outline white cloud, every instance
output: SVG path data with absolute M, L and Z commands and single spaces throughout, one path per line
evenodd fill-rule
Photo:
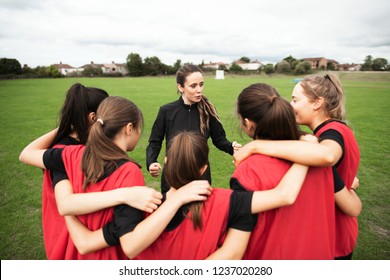
M 132 1 L 118 0 L 107 1 L 45 0 L 39 1 L 17 0 L 0 0 L 0 25 L 4 27 L 0 31 L 0 57 L 16 58 L 22 63 L 34 67 L 38 65 L 49 65 L 61 61 L 78 67 L 91 61 L 98 63 L 114 61 L 123 63 L 130 52 L 139 53 L 141 57 L 158 56 L 165 64 L 173 64 L 177 59 L 199 63 L 203 61 L 223 61 L 228 62 L 244 56 L 266 62 L 277 62 L 290 55 L 296 58 L 322 56 L 336 60 L 341 63 L 362 62 L 366 56 L 383 57 L 390 60 L 390 16 L 390 2 L 386 0 L 335 0 L 321 1 L 317 0 L 271 1 L 244 0 L 239 2 L 231 0 L 199 0 L 190 2 L 178 0 L 159 1 L 155 0 Z

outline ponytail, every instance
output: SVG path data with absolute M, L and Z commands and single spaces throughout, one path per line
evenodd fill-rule
M 253 138 L 256 139 L 283 140 L 298 140 L 301 134 L 302 134 L 297 125 L 295 119 L 295 114 L 291 106 L 288 101 L 281 97 L 277 91 L 272 87 L 266 84 L 260 83 L 253 84 L 243 90 L 238 97 L 237 102 L 237 112 L 243 121 L 246 118 L 254 122 L 256 126 Z
M 52 146 L 59 142 L 73 132 L 75 132 L 79 139 L 80 143 L 85 144 L 87 141 L 90 125 L 88 117 L 89 113 L 96 112 L 97 109 L 102 100 L 108 97 L 108 92 L 98 88 L 86 87 L 79 83 L 72 85 L 67 92 L 63 106 L 60 113 L 59 125 L 58 131 L 51 145 Z
M 214 106 L 205 95 L 203 95 L 201 100 L 198 105 L 198 109 L 200 117 L 200 130 L 201 134 L 205 136 L 210 127 L 209 128 L 209 123 L 210 115 L 217 119 L 217 121 L 221 122 L 219 118 L 215 107 Z
M 171 141 L 167 154 L 167 161 L 164 167 L 165 178 L 169 186 L 178 189 L 190 182 L 194 180 L 199 180 L 201 177 L 201 168 L 208 163 L 208 154 L 209 150 L 206 139 L 198 134 L 191 132 L 182 132 L 174 137 Z M 188 204 L 188 208 L 191 213 L 194 230 L 201 229 L 202 225 L 201 215 L 203 202 L 193 202 Z
M 346 117 L 345 106 L 345 95 L 340 81 L 338 77 L 333 74 L 328 74 L 324 75 L 311 75 L 306 77 L 301 81 L 301 85 L 304 91 L 305 96 L 312 101 L 314 101 L 321 96 L 324 100 L 323 110 L 328 117 L 336 120 L 345 121 Z
M 116 136 L 128 123 L 132 123 L 134 129 L 139 129 L 142 125 L 142 113 L 134 103 L 122 97 L 108 97 L 102 102 L 97 111 L 98 120 L 92 125 L 87 143 L 86 144 L 82 159 L 82 170 L 85 176 L 84 184 L 84 188 L 91 184 L 95 183 L 104 175 L 107 164 L 111 164 L 115 166 L 118 160 L 122 160 L 131 161 L 141 167 L 138 163 L 130 159 L 127 153 L 117 146 L 113 141 Z

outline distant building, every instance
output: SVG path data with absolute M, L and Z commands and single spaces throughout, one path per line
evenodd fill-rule
M 257 70 L 262 66 L 263 66 L 263 64 L 257 60 L 256 60 L 249 62 L 250 63 L 241 60 L 237 60 L 230 64 L 228 68 L 232 67 L 230 66 L 234 64 L 235 64 L 239 66 L 244 70 L 256 71 Z
M 350 64 L 341 64 L 337 65 L 339 66 L 338 70 L 343 71 L 360 71 L 361 67 L 361 64 L 357 64 L 354 63 Z
M 61 62 L 59 64 L 55 64 L 51 65 L 53 66 L 59 71 L 61 75 L 66 76 L 72 73 L 78 73 L 82 72 L 82 69 L 70 66 L 69 64 L 64 64 Z
M 128 73 L 126 68 L 126 64 L 118 64 L 113 61 L 109 64 L 102 64 L 102 66 L 101 67 L 104 74 L 114 74 L 119 73 L 123 75 L 125 75 Z
M 85 69 L 90 68 L 99 68 L 101 69 L 103 74 L 113 74 L 120 73 L 121 75 L 125 75 L 129 72 L 127 72 L 126 64 L 124 63 L 120 64 L 112 62 L 113 63 L 103 64 L 97 64 L 92 61 L 88 64 L 86 64 L 80 67 L 73 67 L 68 64 L 64 64 L 61 62 L 58 64 L 53 64 L 54 67 L 57 68 L 60 73 L 65 76 L 75 74 L 81 74 Z
M 310 63 L 312 69 L 326 69 L 328 68 L 328 64 L 331 63 L 333 64 L 335 70 L 339 69 L 338 68 L 338 64 L 340 64 L 336 61 L 331 59 L 327 59 L 324 57 L 319 57 L 315 58 L 303 58 L 302 60 L 306 61 Z
M 88 68 L 99 68 L 103 70 L 103 64 L 97 64 L 92 61 L 88 64 L 86 64 L 80 67 L 80 69 L 84 69 L 82 71 Z
M 223 62 L 211 62 L 211 61 L 208 63 L 203 64 L 203 67 L 206 68 L 210 69 L 214 69 L 218 70 L 220 67 L 225 68 L 227 68 L 227 64 Z

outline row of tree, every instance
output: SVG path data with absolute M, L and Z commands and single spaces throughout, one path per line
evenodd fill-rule
M 177 60 L 172 67 L 163 63 L 157 56 L 147 57 L 144 60 L 138 53 L 131 53 L 127 56 L 126 65 L 129 76 L 137 77 L 144 76 L 174 75 L 182 64 L 182 60 Z M 284 74 L 290 74 L 301 75 L 310 73 L 312 71 L 310 63 L 306 61 L 296 59 L 292 56 L 288 56 L 281 61 L 275 64 L 267 64 L 254 71 L 245 70 L 237 64 L 233 63 L 229 69 L 224 65 L 220 65 L 219 69 L 235 74 L 258 73 L 263 72 L 267 74 L 277 73 Z M 26 65 L 22 67 L 18 60 L 11 58 L 0 58 L 0 78 L 12 78 L 16 77 L 31 78 L 40 78 L 47 77 L 56 78 L 62 76 L 58 69 L 53 66 L 39 66 L 35 68 L 31 68 Z M 368 55 L 361 66 L 361 71 L 390 71 L 390 66 L 385 58 L 374 58 L 370 55 Z M 99 68 L 86 68 L 81 74 L 81 76 L 104 76 L 103 71 Z M 326 70 L 336 70 L 334 63 L 328 63 Z M 214 71 L 214 69 L 206 68 L 203 61 L 199 66 L 205 71 Z M 250 59 L 247 57 L 241 57 L 240 60 L 249 63 Z
M 181 66 L 181 60 L 176 61 L 172 67 L 161 62 L 161 61 L 158 57 L 154 56 L 143 59 L 139 54 L 135 53 L 130 53 L 127 57 L 126 61 L 126 65 L 128 72 L 129 76 L 137 77 L 142 76 L 172 75 L 176 73 Z
M 16 77 L 29 78 L 44 78 L 48 77 L 53 78 L 61 77 L 61 75 L 57 68 L 53 66 L 38 66 L 35 68 L 31 68 L 27 66 L 22 67 L 18 60 L 11 58 L 0 58 L 0 78 L 12 78 Z
M 385 58 L 378 58 L 372 59 L 374 58 L 370 55 L 369 55 L 365 58 L 364 62 L 361 67 L 361 71 L 390 71 L 390 66 Z

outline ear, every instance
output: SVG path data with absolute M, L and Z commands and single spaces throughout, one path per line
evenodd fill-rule
M 133 127 L 134 128 L 132 123 L 128 123 L 125 127 L 125 131 L 127 135 L 131 135 L 132 131 L 133 131 Z
M 177 88 L 180 93 L 183 94 L 184 90 L 184 88 L 179 84 L 177 84 Z
M 90 125 L 94 124 L 96 121 L 96 116 L 95 112 L 90 112 L 88 115 L 88 120 Z
M 324 103 L 324 98 L 322 97 L 317 98 L 314 102 L 313 107 L 314 110 L 318 110 L 318 109 L 322 108 L 322 107 Z
M 245 127 L 249 130 L 247 131 L 253 131 L 255 129 L 255 125 L 254 122 L 246 118 L 244 118 L 244 123 Z
M 203 175 L 206 170 L 208 166 L 206 163 L 201 169 L 200 172 L 201 175 Z

